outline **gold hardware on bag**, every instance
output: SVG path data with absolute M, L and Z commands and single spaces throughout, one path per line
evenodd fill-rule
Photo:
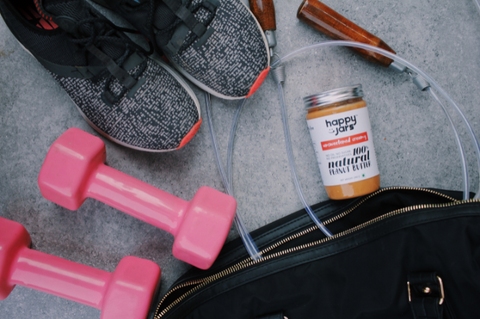
M 439 305 L 442 305 L 444 301 L 445 297 L 443 283 L 442 279 L 438 276 L 437 275 L 437 279 L 439 283 L 440 287 L 440 294 L 441 294 L 440 298 Z
M 162 299 L 159 303 L 155 312 L 154 319 L 161 319 L 172 309 L 189 296 L 212 283 L 234 273 L 272 259 L 293 253 L 343 237 L 356 231 L 391 217 L 403 214 L 409 212 L 422 209 L 443 208 L 461 205 L 476 202 L 480 202 L 480 200 L 459 201 L 454 198 L 438 192 L 429 189 L 406 187 L 388 187 L 377 191 L 365 197 L 347 210 L 325 221 L 323 225 L 328 225 L 341 219 L 347 216 L 354 211 L 371 198 L 387 191 L 398 190 L 406 190 L 419 191 L 437 195 L 450 201 L 449 203 L 437 204 L 425 204 L 410 206 L 395 210 L 375 218 L 369 221 L 326 238 L 277 252 L 271 252 L 284 244 L 292 241 L 312 232 L 317 231 L 318 227 L 314 226 L 287 237 L 268 247 L 261 251 L 263 258 L 253 261 L 250 257 L 234 265 L 215 274 L 199 279 L 182 283 L 172 288 Z M 166 305 L 168 296 L 169 298 L 174 292 L 182 291 L 177 298 Z M 440 305 L 444 300 L 443 285 L 440 278 L 438 277 L 441 289 L 441 296 Z M 411 302 L 410 282 L 407 282 L 408 288 L 409 301 Z M 182 289 L 188 289 L 184 293 Z
M 443 283 L 442 279 L 438 276 L 437 275 L 437 280 L 439 284 L 440 292 L 440 296 L 439 305 L 442 305 L 444 301 L 445 297 Z M 410 282 L 408 281 L 407 280 L 408 299 L 410 303 L 412 301 L 411 292 Z M 431 293 L 431 288 L 427 286 L 423 289 L 423 293 L 427 294 Z

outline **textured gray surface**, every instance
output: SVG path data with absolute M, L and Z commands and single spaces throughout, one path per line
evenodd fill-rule
M 82 118 L 69 98 L 33 57 L 24 52 L 1 20 L 0 34 L 0 215 L 24 224 L 32 236 L 35 249 L 111 272 L 123 256 L 132 255 L 152 260 L 162 267 L 162 292 L 189 267 L 171 256 L 173 237 L 165 232 L 128 216 L 97 201 L 89 200 L 76 212 L 68 211 L 42 198 L 35 181 L 50 144 L 69 127 L 78 127 L 96 135 Z M 307 52 L 287 64 L 286 98 L 294 152 L 300 180 L 309 203 L 313 204 L 327 199 L 322 183 L 305 123 L 302 97 L 341 86 L 358 83 L 363 85 L 370 112 L 376 149 L 383 186 L 432 187 L 461 190 L 460 164 L 454 141 L 442 111 L 426 93 L 418 91 L 406 75 L 398 75 L 363 60 L 343 47 Z M 480 134 L 478 101 L 480 82 L 480 16 L 471 0 L 402 1 L 326 0 L 326 4 L 382 39 L 400 55 L 426 71 L 444 88 L 463 109 L 476 132 Z M 249 230 L 253 230 L 301 208 L 288 168 L 278 99 L 273 80 L 269 77 L 253 97 L 249 99 L 239 122 L 234 157 L 234 185 L 239 211 L 243 216 Z M 189 201 L 199 187 L 205 185 L 224 191 L 216 166 L 207 126 L 205 120 L 202 128 L 190 143 L 180 151 L 164 154 L 151 154 L 130 150 L 106 141 L 108 165 Z M 100 311 L 23 287 L 16 287 L 11 295 L 0 303 L 0 318 L 100 318 Z M 325 36 L 295 19 L 299 1 L 276 1 L 278 46 L 276 51 L 281 57 L 298 47 L 326 40 Z M 213 114 L 220 145 L 225 157 L 229 128 L 237 103 L 213 99 Z M 468 143 L 466 147 L 472 179 L 471 191 L 478 189 L 478 176 L 472 148 Z M 205 119 L 203 96 L 195 90 L 202 103 L 202 113 Z M 232 229 L 229 239 L 237 237 L 236 231 Z M 466 131 L 460 127 L 461 136 L 466 138 Z

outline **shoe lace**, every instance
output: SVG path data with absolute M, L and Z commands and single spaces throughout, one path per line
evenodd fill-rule
M 185 23 L 191 32 L 192 30 L 192 35 L 186 39 L 180 48 L 179 53 L 187 48 L 197 39 L 203 36 L 206 31 L 207 27 L 213 20 L 215 16 L 215 7 L 208 3 L 204 0 L 200 2 L 195 3 L 191 0 L 184 6 L 179 4 L 178 0 L 163 0 L 164 3 L 176 14 L 177 18 L 169 27 L 161 30 L 155 30 L 154 23 L 154 15 L 156 8 L 156 0 L 149 0 L 150 5 L 149 16 L 147 20 L 147 25 L 153 34 L 170 34 L 180 23 Z M 208 14 L 205 21 L 201 22 L 196 19 L 194 15 L 201 8 L 207 9 Z M 156 47 L 158 47 L 154 35 L 152 38 Z
M 136 33 L 136 31 L 116 26 L 104 17 L 92 17 L 77 21 L 71 31 L 67 35 L 72 43 L 76 44 L 82 52 L 88 51 L 96 57 L 105 65 L 106 69 L 91 80 L 95 82 L 107 76 L 102 93 L 102 100 L 110 106 L 116 103 L 130 90 L 136 85 L 139 78 L 147 67 L 147 63 L 146 59 L 141 63 L 132 76 L 121 67 L 131 54 L 138 52 L 144 55 L 148 55 L 153 52 L 153 48 L 151 44 L 148 52 L 127 38 L 118 36 L 118 32 Z M 98 48 L 98 45 L 108 43 L 118 44 L 120 48 L 124 47 L 124 52 L 118 59 L 114 60 L 104 52 Z M 117 94 L 113 91 L 112 84 L 115 79 L 122 85 L 121 89 Z

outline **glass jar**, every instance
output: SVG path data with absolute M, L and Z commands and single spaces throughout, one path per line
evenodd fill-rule
M 336 200 L 356 197 L 372 193 L 380 188 L 380 179 L 371 131 L 371 127 L 366 103 L 363 99 L 362 85 L 356 85 L 337 89 L 314 95 L 308 96 L 303 99 L 307 110 L 307 122 L 325 188 L 329 198 Z

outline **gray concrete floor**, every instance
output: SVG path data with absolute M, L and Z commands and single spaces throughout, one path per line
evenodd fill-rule
M 68 128 L 77 127 L 96 135 L 80 115 L 67 95 L 47 73 L 38 62 L 21 48 L 4 23 L 0 20 L 0 216 L 22 223 L 30 233 L 36 250 L 112 272 L 122 257 L 132 255 L 152 260 L 162 267 L 162 292 L 190 266 L 171 256 L 172 235 L 89 198 L 78 211 L 72 212 L 47 201 L 41 196 L 37 184 L 38 174 L 50 144 Z M 327 199 L 305 123 L 304 96 L 347 85 L 359 83 L 363 85 L 371 116 L 373 134 L 383 187 L 394 186 L 431 187 L 458 190 L 462 189 L 461 166 L 454 140 L 443 112 L 427 93 L 418 91 L 407 75 L 394 73 L 365 61 L 345 48 L 327 48 L 306 53 L 287 63 L 286 97 L 295 158 L 300 180 L 308 202 L 313 204 Z M 478 136 L 480 132 L 479 88 L 480 84 L 480 17 L 472 0 L 356 0 L 325 0 L 324 3 L 382 39 L 402 57 L 410 61 L 431 75 L 461 107 Z M 233 173 L 238 212 L 242 214 L 250 231 L 302 208 L 295 192 L 286 157 L 278 97 L 273 80 L 269 76 L 264 84 L 248 101 L 239 123 L 235 147 Z M 204 185 L 224 191 L 216 166 L 206 120 L 199 132 L 187 146 L 176 152 L 160 154 L 141 153 L 106 141 L 108 165 L 184 199 L 190 200 L 198 188 Z M 100 318 L 100 311 L 23 287 L 16 287 L 10 296 L 0 303 L 0 318 L 27 318 Z M 277 16 L 278 53 L 281 57 L 299 47 L 326 40 L 326 37 L 297 20 L 296 12 L 301 1 L 275 1 Z M 213 115 L 221 149 L 225 157 L 229 130 L 237 103 L 213 98 Z M 478 190 L 478 171 L 465 129 L 459 125 L 459 131 L 465 143 L 471 177 L 471 191 Z M 205 116 L 202 92 L 196 90 Z M 233 227 L 228 240 L 238 237 Z M 454 120 L 460 124 L 458 116 L 453 115 Z

